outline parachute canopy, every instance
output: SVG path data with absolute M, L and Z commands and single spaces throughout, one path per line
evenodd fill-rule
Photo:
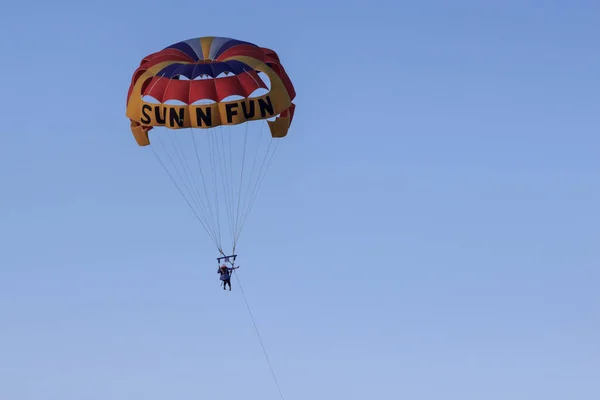
M 191 128 L 210 128 L 222 125 L 234 125 L 253 120 L 266 119 L 278 116 L 274 121 L 268 121 L 272 137 L 285 137 L 293 118 L 295 90 L 278 57 L 274 51 L 251 43 L 223 37 L 203 37 L 176 43 L 144 58 L 134 73 L 128 93 L 126 114 L 131 122 L 131 129 L 138 144 L 144 146 L 149 144 L 148 131 L 157 126 L 165 126 L 172 129 Z M 257 89 L 267 87 L 256 72 L 264 72 L 270 81 L 270 91 L 257 98 L 248 97 Z M 143 96 L 150 96 L 164 104 L 153 104 L 143 100 Z M 186 105 L 168 105 L 163 103 L 169 100 L 178 100 Z M 242 96 L 243 100 L 221 101 L 233 95 Z M 210 99 L 210 104 L 197 104 Z
M 293 118 L 295 106 L 292 102 L 296 95 L 293 85 L 275 52 L 248 42 L 222 37 L 201 37 L 176 43 L 145 57 L 133 74 L 127 97 L 126 115 L 130 120 L 131 130 L 138 145 L 150 148 L 221 253 L 225 255 L 222 240 L 222 233 L 229 227 L 233 255 L 240 234 L 256 198 L 280 139 L 286 136 Z

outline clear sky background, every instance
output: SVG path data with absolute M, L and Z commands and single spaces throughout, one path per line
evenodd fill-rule
M 236 281 L 232 293 L 219 290 L 214 247 L 150 152 L 135 145 L 125 114 L 125 99 L 131 75 L 143 56 L 180 40 L 208 35 L 236 37 L 276 49 L 297 89 L 297 113 L 288 139 L 282 143 L 240 241 L 240 277 L 286 399 L 545 400 L 588 400 L 600 397 L 600 196 L 599 73 L 600 4 L 596 1 L 332 1 L 276 2 L 34 1 L 3 4 L 0 20 L 1 52 L 0 241 L 0 398 L 6 400 L 275 399 L 279 398 Z

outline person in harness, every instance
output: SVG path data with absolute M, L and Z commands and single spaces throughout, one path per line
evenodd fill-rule
M 220 274 L 220 279 L 223 283 L 223 290 L 226 290 L 226 286 L 229 285 L 229 289 L 231 292 L 231 284 L 230 280 L 232 271 L 239 268 L 239 266 L 234 267 L 230 268 L 224 264 L 220 266 L 217 272 Z

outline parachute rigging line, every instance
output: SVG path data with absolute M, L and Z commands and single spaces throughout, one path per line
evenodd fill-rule
M 241 167 L 239 171 L 239 183 L 236 191 L 234 181 L 235 172 L 232 163 L 234 156 L 231 146 L 231 137 L 242 133 L 232 132 L 231 126 L 208 130 L 205 135 L 199 135 L 190 128 L 186 133 L 191 139 L 191 146 L 184 146 L 181 141 L 185 139 L 185 134 L 176 134 L 165 127 L 154 127 L 155 131 L 164 133 L 156 136 L 157 143 L 162 150 L 163 158 L 154 146 L 150 146 L 156 158 L 221 254 L 225 254 L 222 239 L 219 204 L 223 201 L 231 236 L 232 254 L 235 254 L 238 241 L 272 163 L 279 146 L 279 140 L 269 138 L 262 159 L 259 158 L 260 149 L 265 136 L 263 131 L 268 121 L 256 121 L 258 135 L 253 135 L 257 140 L 251 167 L 249 158 L 247 153 L 251 150 L 248 141 L 250 123 L 243 125 L 243 144 L 241 153 Z M 200 155 L 201 144 L 197 142 L 204 136 L 207 146 L 203 147 L 209 153 L 204 157 Z M 203 171 L 202 159 L 209 163 L 211 171 Z M 193 162 L 190 158 L 195 158 L 198 172 L 194 173 Z M 193 151 L 189 158 L 184 151 L 186 147 Z M 212 197 L 210 191 L 210 178 L 212 178 Z M 218 196 L 221 189 L 223 197 Z M 245 192 L 244 200 L 241 192 Z M 167 141 L 171 146 L 164 145 Z M 164 138 L 165 133 L 168 138 Z M 170 163 L 170 168 L 166 165 Z
M 155 157 L 181 195 L 221 254 L 225 254 L 225 247 L 222 238 L 224 233 L 221 229 L 229 230 L 229 237 L 231 253 L 236 252 L 238 242 L 279 146 L 279 140 L 270 138 L 263 134 L 267 121 L 256 122 L 239 126 L 241 132 L 235 132 L 233 127 L 221 127 L 207 131 L 204 136 L 191 129 L 177 134 L 164 127 L 155 127 L 156 134 L 156 145 L 151 147 Z M 240 136 L 239 159 L 234 153 L 232 146 L 232 136 Z M 235 168 L 232 164 L 237 158 L 239 166 Z M 250 125 L 255 125 L 255 131 L 251 134 Z M 256 140 L 255 145 L 250 145 L 251 137 Z M 221 210 L 224 214 L 226 222 L 221 220 Z M 253 157 L 249 154 L 256 145 Z M 205 156 L 200 155 L 202 150 L 206 152 Z M 206 172 L 205 167 L 211 168 Z M 189 144 L 183 144 L 189 140 Z
M 279 383 L 276 376 L 265 346 L 259 331 L 257 324 L 255 320 L 249 304 L 246 297 L 238 275 L 234 269 L 233 273 L 235 276 L 237 281 L 248 311 L 252 321 L 255 330 L 263 351 L 265 357 L 272 375 L 280 396 L 281 400 L 285 400 Z
M 218 248 L 219 252 L 223 253 L 222 248 L 220 244 L 220 238 L 217 238 L 206 225 L 202 219 L 198 214 L 188 199 L 185 195 L 182 189 L 173 176 L 153 147 L 151 146 L 153 153 L 181 195 L 195 216 L 201 224 L 209 236 L 213 241 Z

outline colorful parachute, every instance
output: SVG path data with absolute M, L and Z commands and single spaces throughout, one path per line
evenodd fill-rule
M 150 147 L 200 222 L 223 255 L 222 234 L 228 224 L 233 252 L 240 234 L 278 144 L 277 138 L 286 137 L 294 114 L 295 106 L 292 101 L 296 95 L 293 85 L 275 52 L 248 42 L 222 37 L 203 37 L 176 43 L 144 58 L 134 73 L 128 93 L 126 115 L 130 120 L 131 130 L 138 145 Z M 263 133 L 265 125 L 271 134 Z

